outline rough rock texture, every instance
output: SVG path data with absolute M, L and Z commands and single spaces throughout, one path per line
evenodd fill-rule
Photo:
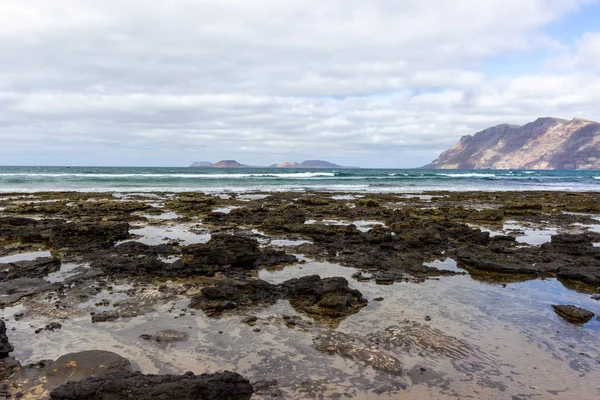
M 213 236 L 208 243 L 191 245 L 182 249 L 183 256 L 181 262 L 181 268 L 191 274 L 212 276 L 217 272 L 230 269 L 237 270 L 252 270 L 258 267 L 266 267 L 297 262 L 297 258 L 284 252 L 271 249 L 261 251 L 258 242 L 251 238 L 240 236 L 219 234 Z M 173 269 L 179 266 L 174 264 Z
M 10 352 L 14 351 L 14 347 L 10 344 L 6 333 L 6 326 L 4 321 L 0 319 L 0 359 L 2 359 L 8 357 Z
M 215 234 L 207 244 L 195 244 L 184 247 L 180 250 L 172 246 L 165 244 L 150 246 L 136 242 L 127 242 L 105 252 L 97 255 L 91 266 L 102 270 L 106 273 L 114 275 L 128 275 L 182 277 L 197 275 L 206 276 L 212 276 L 218 272 L 234 274 L 241 273 L 261 267 L 268 267 L 285 264 L 291 264 L 297 262 L 297 258 L 284 252 L 271 249 L 260 249 L 257 241 L 249 237 L 220 234 Z M 160 256 L 181 255 L 181 259 L 171 263 L 163 262 Z
M 204 288 L 200 296 L 193 298 L 190 307 L 199 308 L 208 313 L 214 315 L 228 309 L 258 305 L 266 305 L 273 304 L 280 299 L 288 299 L 293 307 L 297 310 L 316 317 L 337 318 L 342 318 L 357 312 L 368 303 L 358 290 L 349 289 L 347 279 L 339 277 L 321 279 L 317 274 L 300 278 L 288 280 L 279 285 L 274 285 L 261 280 L 227 280 L 219 283 L 215 286 Z
M 10 305 L 18 301 L 22 298 L 36 294 L 60 289 L 62 285 L 58 283 L 51 283 L 41 278 L 17 278 L 4 282 L 0 282 L 0 307 Z
M 594 313 L 585 309 L 577 307 L 573 305 L 552 305 L 555 312 L 560 316 L 566 320 L 572 323 L 586 323 L 592 319 L 594 315 Z
M 52 247 L 58 249 L 66 249 L 78 254 L 99 249 L 112 247 L 116 241 L 127 239 L 129 236 L 129 224 L 120 222 L 114 223 L 68 223 L 59 225 L 54 228 L 50 239 Z
M 103 375 L 121 372 L 131 372 L 131 366 L 128 360 L 112 352 L 95 350 L 65 354 L 55 361 L 49 360 L 42 360 L 37 363 L 13 368 L 13 372 L 6 381 L 9 392 L 15 398 L 32 398 L 47 399 L 51 390 L 70 382 L 79 381 L 91 376 L 99 377 Z M 26 397 L 34 392 L 37 397 Z
M 41 278 L 59 270 L 61 265 L 60 260 L 50 257 L 41 257 L 33 260 L 26 260 L 13 262 L 4 264 L 0 263 L 0 281 L 5 281 L 18 278 Z
M 435 160 L 423 168 L 457 169 L 600 169 L 600 123 L 575 118 L 569 121 L 552 118 L 540 118 L 523 126 L 503 124 L 479 132 L 473 136 L 463 136 L 458 144 L 443 153 Z
M 195 375 L 190 372 L 183 375 L 145 375 L 139 372 L 121 372 L 99 377 L 91 377 L 79 382 L 70 382 L 50 392 L 50 399 L 63 400 L 114 400 L 118 399 L 141 400 L 171 400 L 175 398 L 179 400 L 243 400 L 250 399 L 253 393 L 253 388 L 249 381 L 235 372 L 226 371 L 221 373 Z

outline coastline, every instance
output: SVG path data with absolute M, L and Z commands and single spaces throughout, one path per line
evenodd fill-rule
M 108 350 L 131 360 L 133 368 L 147 374 L 184 374 L 235 370 L 254 384 L 255 398 L 271 398 L 277 390 L 290 399 L 348 394 L 356 398 L 394 398 L 398 396 L 456 398 L 479 392 L 479 398 L 502 398 L 508 395 L 530 395 L 590 399 L 598 395 L 597 341 L 600 336 L 600 322 L 595 318 L 584 324 L 569 324 L 553 311 L 551 304 L 574 304 L 600 315 L 600 301 L 591 299 L 599 291 L 600 194 L 587 192 L 533 191 L 424 192 L 419 194 L 333 192 L 255 192 L 249 193 L 138 193 L 60 192 L 4 193 L 0 196 L 0 246 L 2 316 L 8 328 L 8 338 L 16 350 L 11 354 L 23 365 L 83 350 Z M 32 388 L 17 372 L 8 391 L 33 399 Z M 48 374 L 48 368 L 37 368 L 27 381 L 37 382 Z M 49 392 L 62 382 L 56 379 L 41 385 Z M 303 278 L 320 275 L 305 288 Z M 551 378 L 558 372 L 565 378 L 561 382 Z M 54 322 L 62 328 L 44 329 Z M 510 376 L 520 374 L 518 383 Z

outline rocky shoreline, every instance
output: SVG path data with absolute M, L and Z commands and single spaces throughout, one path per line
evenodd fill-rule
M 417 389 L 419 383 L 441 388 L 448 383 L 428 367 L 407 366 L 402 354 L 414 349 L 452 364 L 456 370 L 472 375 L 463 359 L 477 359 L 484 371 L 493 365 L 475 346 L 431 326 L 399 316 L 396 321 L 383 321 L 369 334 L 362 335 L 335 331 L 348 320 L 360 318 L 383 299 L 362 292 L 388 286 L 401 290 L 401 284 L 424 285 L 463 276 L 501 288 L 511 283 L 553 279 L 588 298 L 600 298 L 600 194 L 558 192 L 439 192 L 410 195 L 395 194 L 269 193 L 207 195 L 200 193 L 128 194 L 62 192 L 58 193 L 10 194 L 0 195 L 0 302 L 2 321 L 0 328 L 0 371 L 4 385 L 0 393 L 4 398 L 115 399 L 130 389 L 132 398 L 168 398 L 176 392 L 184 398 L 221 399 L 266 398 L 309 398 L 344 389 L 295 387 L 279 382 L 276 370 L 262 380 L 250 381 L 238 373 L 211 371 L 204 367 L 182 374 L 149 373 L 114 353 L 102 354 L 119 366 L 112 371 L 95 372 L 99 363 L 81 369 L 73 383 L 68 383 L 72 371 L 51 379 L 46 375 L 65 360 L 35 362 L 23 365 L 9 355 L 13 350 L 13 335 L 22 335 L 23 322 L 47 322 L 34 333 L 61 331 L 74 320 L 100 330 L 115 324 L 133 324 L 143 318 L 168 316 L 185 320 L 219 321 L 238 316 L 257 334 L 274 326 L 307 334 L 322 357 L 351 359 L 357 367 L 377 370 L 380 386 L 352 392 L 357 399 L 377 387 L 377 395 Z M 597 325 L 594 312 L 562 303 L 547 308 L 570 323 Z M 179 341 L 194 345 L 189 334 L 167 326 L 158 333 L 137 335 L 158 346 L 173 346 Z M 318 269 L 311 273 L 318 263 L 346 268 L 349 276 L 326 276 Z M 265 271 L 306 271 L 298 276 L 283 276 L 278 284 L 264 279 Z M 66 359 L 77 357 L 77 365 L 93 362 L 99 354 L 65 354 Z M 294 314 L 255 315 L 286 303 Z M 224 333 L 219 329 L 215 339 L 202 338 L 202 343 L 219 343 Z M 454 267 L 435 266 L 442 260 L 454 260 Z M 490 390 L 500 390 L 480 379 L 478 385 Z M 12 331 L 11 323 L 19 324 L 19 330 Z

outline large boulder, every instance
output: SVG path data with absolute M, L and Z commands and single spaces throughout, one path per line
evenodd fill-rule
M 46 398 L 49 392 L 69 382 L 76 382 L 92 376 L 97 377 L 118 372 L 131 372 L 132 368 L 128 360 L 112 352 L 97 350 L 91 350 L 63 355 L 55 361 L 49 360 L 42 360 L 37 363 L 14 368 L 12 373 L 6 380 L 9 395 L 13 398 L 20 398 L 29 396 L 35 393 L 36 398 Z M 74 397 L 82 400 L 87 397 Z
M 572 305 L 552 305 L 555 312 L 564 319 L 571 323 L 580 324 L 586 323 L 592 319 L 594 315 L 594 313 L 585 309 Z

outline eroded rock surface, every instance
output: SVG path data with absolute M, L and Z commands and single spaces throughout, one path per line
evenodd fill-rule
M 24 297 L 31 296 L 40 293 L 62 289 L 62 284 L 58 283 L 51 283 L 41 278 L 17 278 L 4 282 L 0 282 L 0 306 L 5 306 L 10 305 L 18 301 Z
M 44 360 L 37 363 L 23 366 L 18 366 L 13 374 L 6 379 L 9 393 L 16 397 L 34 398 L 39 399 L 48 398 L 50 391 L 69 382 L 78 381 L 91 376 L 99 377 L 106 374 L 123 371 L 128 372 L 132 371 L 130 361 L 112 352 L 95 350 L 66 354 L 55 361 L 49 360 Z
M 153 399 L 158 400 L 170 400 L 174 398 L 182 400 L 245 400 L 250 399 L 253 393 L 253 388 L 249 381 L 238 374 L 234 372 L 225 371 L 220 373 L 196 375 L 190 372 L 183 375 L 145 375 L 139 372 L 122 372 L 96 377 L 90 377 L 78 382 L 70 382 L 50 392 L 50 399 L 61 400 L 107 400 L 120 399 L 143 400 Z
M 552 305 L 555 312 L 560 316 L 566 320 L 572 323 L 581 324 L 586 323 L 594 317 L 594 313 L 585 309 L 571 305 Z
M 17 261 L 9 263 L 0 264 L 0 281 L 5 281 L 17 278 L 41 278 L 60 269 L 61 264 L 59 259 L 48 257 L 41 257 L 33 260 L 29 260 Z
M 346 278 L 327 278 L 321 279 L 317 274 L 300 278 L 288 280 L 277 286 L 261 280 L 228 280 L 221 282 L 214 286 L 204 288 L 200 296 L 193 298 L 190 307 L 201 309 L 207 313 L 213 315 L 218 314 L 224 310 L 250 306 L 274 304 L 278 299 L 288 299 L 295 309 L 315 317 L 342 318 L 357 312 L 368 303 L 358 290 L 350 289 Z
M 8 357 L 10 352 L 14 351 L 14 347 L 9 343 L 8 337 L 6 333 L 7 329 L 4 321 L 0 319 L 0 359 L 2 359 Z

